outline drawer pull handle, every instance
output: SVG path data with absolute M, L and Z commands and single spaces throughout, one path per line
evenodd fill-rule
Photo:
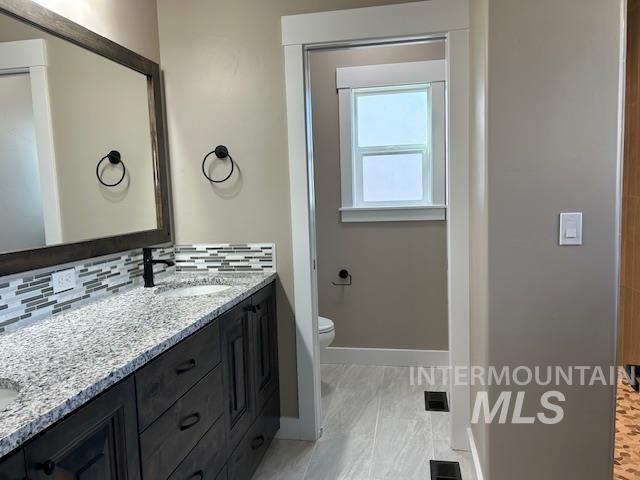
M 181 421 L 180 426 L 180 430 L 183 431 L 191 428 L 197 424 L 200 420 L 201 418 L 199 413 L 195 413 L 193 414 L 188 416 Z
M 261 447 L 264 443 L 265 442 L 265 438 L 262 434 L 252 440 L 250 446 L 252 450 L 256 450 Z
M 198 471 L 191 475 L 188 480 L 203 480 L 204 478 L 204 472 L 201 470 Z
M 244 311 L 247 312 L 255 313 L 257 309 L 256 308 L 255 306 L 249 306 L 244 308 Z
M 197 366 L 197 364 L 196 360 L 192 358 L 193 359 L 191 359 L 180 364 L 176 370 L 176 374 L 179 375 L 183 374 L 193 369 Z
M 44 461 L 46 462 L 36 464 L 35 469 L 41 471 L 47 475 L 51 475 L 55 472 L 56 466 L 55 462 L 51 460 Z

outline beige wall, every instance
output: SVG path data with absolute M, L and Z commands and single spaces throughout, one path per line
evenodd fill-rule
M 488 0 L 489 12 L 476 11 L 475 25 L 489 22 L 487 71 L 482 73 L 482 47 L 475 48 L 475 81 L 487 74 L 488 82 L 486 138 L 488 156 L 473 155 L 473 198 L 487 205 L 472 209 L 472 231 L 488 230 L 488 263 L 483 265 L 482 252 L 475 249 L 472 279 L 474 304 L 483 307 L 482 281 L 487 278 L 487 313 L 474 314 L 472 345 L 475 360 L 501 366 L 572 365 L 615 366 L 615 227 L 620 2 L 596 0 Z M 475 428 L 490 445 L 482 454 L 491 466 L 484 476 L 493 480 L 575 479 L 598 480 L 611 478 L 614 387 L 558 387 L 566 396 L 564 421 L 556 425 L 490 425 L 485 433 Z M 584 245 L 580 247 L 558 247 L 558 214 L 562 211 L 584 212 Z M 549 389 L 529 386 L 517 389 L 526 390 L 525 416 L 540 411 L 540 394 Z M 493 397 L 502 390 L 492 386 Z M 474 147 L 483 143 L 475 137 Z M 481 32 L 472 37 L 481 40 Z
M 159 63 L 160 55 L 159 50 L 156 0 L 34 0 L 34 1 L 59 14 L 154 61 Z
M 176 234 L 178 242 L 275 241 L 278 249 L 278 269 L 282 286 L 278 293 L 282 408 L 284 415 L 297 416 L 297 398 L 295 340 L 295 326 L 292 312 L 293 292 L 290 213 L 284 86 L 284 65 L 280 26 L 282 15 L 403 2 L 387 0 L 269 0 L 228 1 L 224 0 L 158 0 L 162 68 L 165 72 L 168 121 Z M 200 171 L 201 157 L 220 143 L 227 144 L 240 168 L 240 182 L 215 188 L 205 181 Z
M 319 306 L 320 314 L 333 319 L 336 325 L 336 339 L 333 346 L 345 347 L 444 350 L 448 349 L 446 221 L 361 223 L 341 223 L 338 210 L 341 204 L 340 167 L 340 140 L 336 68 L 342 67 L 441 59 L 445 58 L 445 44 L 440 42 L 428 44 L 315 51 L 310 54 L 310 71 L 313 119 Z M 339 282 L 336 272 L 346 267 L 354 277 L 352 287 L 335 287 L 332 282 Z
M 0 15 L 0 42 L 39 38 L 46 39 L 48 63 L 47 70 L 59 192 L 63 242 L 67 243 L 157 228 L 153 166 L 152 159 L 147 84 L 145 76 L 91 52 L 6 15 Z M 128 176 L 119 187 L 110 188 L 101 186 L 95 176 L 96 165 L 100 158 L 113 149 L 120 151 L 128 171 Z M 104 177 L 109 184 L 118 181 L 120 166 L 106 169 Z M 55 181 L 55 179 L 41 179 L 41 181 Z

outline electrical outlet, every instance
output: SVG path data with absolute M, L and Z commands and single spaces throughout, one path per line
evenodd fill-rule
M 76 286 L 76 274 L 74 268 L 56 272 L 52 273 L 52 279 L 53 293 L 55 294 L 63 292 L 74 289 Z

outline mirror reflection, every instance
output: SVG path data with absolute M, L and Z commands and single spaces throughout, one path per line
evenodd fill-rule
M 154 157 L 150 121 L 147 76 L 6 15 L 0 14 L 0 224 L 7 226 L 0 235 L 0 253 L 108 237 L 158 228 L 156 201 Z

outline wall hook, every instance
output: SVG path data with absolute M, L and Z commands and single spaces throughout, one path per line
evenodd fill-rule
M 122 161 L 120 152 L 115 150 L 111 150 L 108 154 L 101 158 L 96 167 L 96 175 L 98 179 L 101 184 L 107 187 L 114 187 L 120 184 L 124 179 L 126 175 L 126 168 L 124 162 Z M 105 182 L 101 177 L 100 167 L 104 160 L 108 160 L 112 165 L 122 165 L 122 175 L 120 179 L 116 182 L 111 184 Z
M 352 284 L 352 276 L 349 272 L 349 271 L 345 269 L 341 269 L 338 273 L 339 278 L 343 280 L 347 280 L 347 283 L 337 283 L 333 282 L 331 283 L 335 286 L 351 286 Z
M 218 145 L 214 150 L 206 154 L 203 160 L 202 165 L 202 173 L 210 182 L 215 183 L 222 183 L 228 180 L 234 172 L 235 164 L 232 158 L 229 154 L 227 147 L 223 145 Z M 219 159 L 229 158 L 231 164 L 231 168 L 229 174 L 222 179 L 216 180 L 210 177 L 207 173 L 205 167 L 206 162 L 209 156 L 211 156 L 213 153 Z

